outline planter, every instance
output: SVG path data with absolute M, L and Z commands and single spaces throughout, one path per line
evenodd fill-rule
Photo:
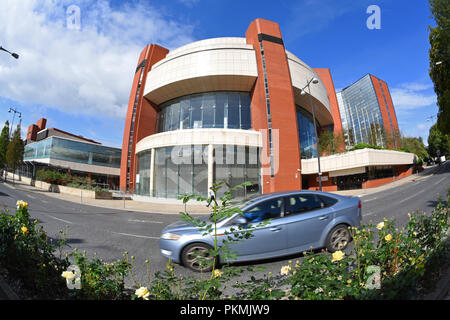
M 96 191 L 95 194 L 95 199 L 99 199 L 112 200 L 112 192 L 106 191 Z

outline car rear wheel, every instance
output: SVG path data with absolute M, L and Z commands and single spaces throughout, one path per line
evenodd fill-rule
M 183 265 L 189 268 L 194 271 L 199 272 L 208 272 L 212 270 L 214 257 L 207 252 L 212 249 L 209 245 L 201 243 L 194 243 L 185 247 L 182 252 L 181 258 Z
M 330 232 L 327 237 L 326 243 L 325 245 L 328 251 L 330 252 L 334 252 L 340 250 L 344 250 L 347 246 L 351 240 L 351 236 L 348 227 L 348 225 L 341 224 L 334 227 Z

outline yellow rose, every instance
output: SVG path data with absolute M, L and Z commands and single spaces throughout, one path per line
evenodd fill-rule
M 17 209 L 24 208 L 28 208 L 28 203 L 22 200 L 20 200 L 16 202 Z
M 21 226 L 21 229 L 23 233 L 27 233 L 28 231 L 27 227 L 23 226 L 22 228 Z
M 149 298 L 148 298 L 150 294 L 147 288 L 145 287 L 141 287 L 135 291 L 135 294 L 139 297 L 137 298 L 141 298 L 145 300 L 149 300 Z
M 376 228 L 379 230 L 381 230 L 384 226 L 384 222 L 380 222 L 377 226 Z
M 288 275 L 291 269 L 291 267 L 289 266 L 283 266 L 281 269 L 281 275 Z
M 392 238 L 392 236 L 393 235 L 389 234 L 385 236 L 385 240 L 389 242 Z
M 215 278 L 219 277 L 223 275 L 223 272 L 217 269 L 215 269 L 213 273 L 213 277 Z
M 339 261 L 343 259 L 345 255 L 346 254 L 341 251 L 337 251 L 332 254 L 332 262 Z
M 68 280 L 72 280 L 74 277 L 75 276 L 73 272 L 69 271 L 64 271 L 61 276 L 66 279 Z

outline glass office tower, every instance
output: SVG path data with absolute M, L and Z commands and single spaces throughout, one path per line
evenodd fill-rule
M 393 144 L 389 143 L 395 129 L 393 124 L 397 120 L 392 116 L 393 107 L 389 110 L 387 99 L 390 96 L 386 86 L 381 85 L 381 80 L 369 74 L 367 74 L 356 82 L 337 93 L 337 98 L 343 127 L 345 143 L 348 148 L 359 143 L 363 143 L 385 147 L 389 147 Z

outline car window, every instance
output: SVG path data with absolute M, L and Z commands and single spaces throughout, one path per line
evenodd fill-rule
M 268 219 L 272 219 L 279 218 L 281 215 L 283 202 L 283 198 L 277 198 L 275 199 L 271 199 L 257 204 L 249 209 L 245 210 L 244 215 L 249 222 L 258 222 L 263 221 Z
M 337 200 L 333 198 L 325 196 L 321 196 L 323 195 L 319 196 L 323 203 L 324 203 L 325 207 L 329 207 L 337 203 Z
M 286 215 L 298 214 L 301 213 L 321 208 L 325 206 L 317 195 L 309 194 L 300 194 L 286 197 Z

